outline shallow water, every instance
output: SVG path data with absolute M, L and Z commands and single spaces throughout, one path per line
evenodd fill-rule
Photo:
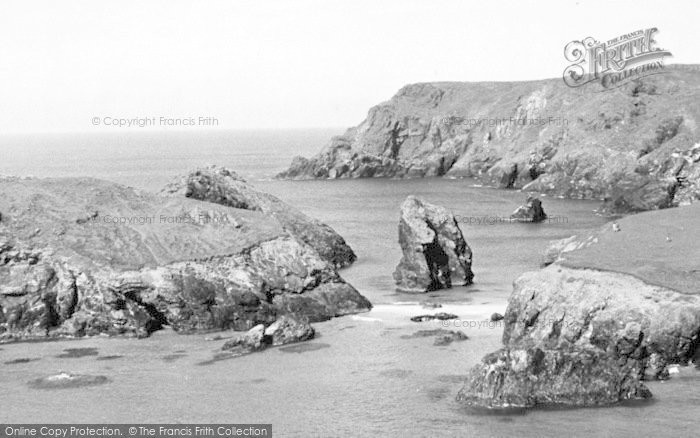
M 152 190 L 193 166 L 209 163 L 222 164 L 241 171 L 258 186 L 326 222 L 342 234 L 358 254 L 360 260 L 341 274 L 376 305 L 371 312 L 316 324 L 318 339 L 233 359 L 218 360 L 217 353 L 229 333 L 182 336 L 166 330 L 144 340 L 96 338 L 82 340 L 2 345 L 0 355 L 1 422 L 195 422 L 272 423 L 275 436 L 448 436 L 477 437 L 524 436 L 694 436 L 700 414 L 700 372 L 685 367 L 668 382 L 648 384 L 654 393 L 654 402 L 596 409 L 522 411 L 508 415 L 469 411 L 453 401 L 464 375 L 485 353 L 499 348 L 502 325 L 485 323 L 492 312 L 504 312 L 512 282 L 520 273 L 539 267 L 540 256 L 548 241 L 600 226 L 605 220 L 592 213 L 598 203 L 543 198 L 547 214 L 567 218 L 544 224 L 469 224 L 469 217 L 506 217 L 525 199 L 521 192 L 474 187 L 474 181 L 435 179 L 413 180 L 269 181 L 296 153 L 307 155 L 319 149 L 330 134 L 326 131 L 281 133 L 218 133 L 207 136 L 76 136 L 29 141 L 34 153 L 16 154 L 0 161 L 0 173 L 45 176 L 92 175 Z M 395 293 L 391 275 L 401 255 L 396 236 L 399 206 L 409 193 L 446 207 L 465 219 L 460 226 L 474 253 L 475 285 L 444 292 L 416 295 Z M 32 388 L 30 382 L 60 372 L 107 377 L 99 385 L 51 390 Z M 470 339 L 434 347 L 434 337 L 411 337 L 416 331 L 438 328 L 463 331 Z M 409 317 L 439 311 L 458 314 L 457 321 L 413 323 Z M 27 147 L 27 139 L 0 139 L 0 146 L 10 151 Z M 423 308 L 421 301 L 444 303 L 441 309 Z

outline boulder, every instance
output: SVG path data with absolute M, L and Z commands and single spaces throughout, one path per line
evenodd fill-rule
M 259 324 L 269 325 L 286 313 L 295 313 L 316 321 L 371 309 L 371 304 L 339 276 L 334 265 L 323 259 L 315 249 L 295 238 L 275 219 L 261 211 L 235 208 L 185 197 L 168 197 L 142 192 L 113 183 L 86 178 L 26 179 L 8 178 L 0 180 L 0 209 L 6 213 L 0 225 L 0 341 L 90 336 L 100 334 L 144 337 L 166 325 L 181 333 L 206 332 L 216 330 L 247 330 Z
M 195 170 L 183 177 L 177 178 L 163 189 L 162 193 L 171 196 L 181 196 L 231 207 L 261 212 L 279 223 L 283 229 L 298 240 L 314 248 L 322 258 L 338 268 L 349 265 L 356 260 L 356 256 L 343 238 L 327 225 L 309 217 L 270 194 L 258 191 L 233 171 L 222 167 L 210 166 Z
M 262 323 L 252 328 L 244 334 L 227 341 L 222 347 L 222 350 L 228 352 L 238 354 L 246 354 L 267 348 L 269 342 L 265 335 L 265 327 Z
M 649 375 L 664 375 L 662 368 L 670 364 L 689 364 L 700 342 L 700 295 L 685 294 L 660 286 L 650 285 L 634 277 L 619 273 L 567 268 L 556 264 L 539 271 L 524 274 L 516 280 L 506 313 L 503 343 L 507 347 L 533 343 L 548 349 L 567 349 L 573 347 L 589 350 L 598 350 L 623 363 L 635 363 L 634 367 L 639 370 L 639 378 Z
M 399 240 L 403 255 L 393 275 L 399 291 L 420 293 L 434 290 L 450 288 L 454 285 L 471 285 L 474 275 L 471 270 L 472 252 L 464 238 L 455 217 L 442 207 L 430 204 L 410 195 L 402 204 L 399 226 Z
M 313 339 L 315 332 L 312 326 L 308 323 L 308 319 L 296 317 L 289 315 L 283 315 L 272 324 L 265 329 L 265 336 L 269 338 L 271 345 L 275 346 L 304 341 Z
M 274 322 L 267 327 L 263 324 L 259 324 L 245 333 L 227 341 L 222 347 L 222 351 L 235 355 L 242 355 L 263 350 L 271 346 L 277 346 L 310 340 L 314 337 L 315 331 L 308 321 L 308 318 L 295 315 L 282 315 Z
M 527 408 L 547 406 L 594 406 L 614 404 L 626 400 L 646 399 L 651 397 L 651 393 L 646 386 L 637 380 L 638 370 L 628 366 L 620 367 L 613 358 L 600 351 L 580 350 L 545 350 L 535 347 L 530 348 L 502 349 L 488 355 L 470 371 L 466 383 L 457 396 L 458 401 L 473 407 L 486 408 Z
M 542 203 L 539 199 L 529 195 L 526 200 L 526 204 L 519 207 L 511 214 L 510 218 L 520 222 L 543 222 L 547 217 L 542 207 Z

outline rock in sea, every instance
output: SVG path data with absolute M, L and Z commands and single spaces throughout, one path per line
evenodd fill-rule
M 528 196 L 525 204 L 519 207 L 511 214 L 510 218 L 520 222 L 541 222 L 545 220 L 547 216 L 543 209 L 541 201 L 539 199 L 532 196 Z
M 223 345 L 222 350 L 234 354 L 245 354 L 263 350 L 271 346 L 276 346 L 311 340 L 315 335 L 315 331 L 306 318 L 293 315 L 283 315 L 276 321 L 267 327 L 261 324 L 254 327 L 244 334 L 236 337 L 228 341 Z
M 420 293 L 434 290 L 450 288 L 454 285 L 467 285 L 472 283 L 474 275 L 471 269 L 472 261 L 472 253 L 454 216 L 448 212 L 445 208 L 428 203 L 413 196 L 408 196 L 401 206 L 401 215 L 399 225 L 399 242 L 403 251 L 403 255 L 393 275 L 399 291 Z
M 66 178 L 36 179 L 2 178 L 0 182 L 0 211 L 5 212 L 0 228 L 0 341 L 90 336 L 100 334 L 144 337 L 168 324 L 178 333 L 223 330 L 247 330 L 259 324 L 269 325 L 285 314 L 292 313 L 304 316 L 312 322 L 369 310 L 372 304 L 337 274 L 335 266 L 267 210 L 239 208 L 181 196 L 162 196 L 91 178 Z M 310 233 L 317 229 L 319 235 L 327 235 L 328 229 L 309 221 L 301 227 Z
M 458 394 L 457 400 L 471 406 L 491 408 L 516 408 L 557 405 L 580 406 L 592 406 L 610 404 L 625 400 L 645 399 L 651 397 L 650 391 L 635 378 L 638 370 L 628 366 L 619 367 L 614 358 L 601 351 L 579 350 L 543 350 L 538 348 L 526 349 L 503 349 L 487 355 L 482 362 L 471 370 L 465 385 Z

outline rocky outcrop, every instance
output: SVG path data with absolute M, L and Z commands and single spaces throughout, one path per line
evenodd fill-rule
M 638 383 L 643 380 L 668 378 L 669 364 L 700 364 L 700 272 L 697 268 L 700 252 L 697 246 L 700 230 L 695 224 L 700 213 L 700 203 L 691 206 L 630 216 L 603 227 L 599 232 L 558 241 L 548 252 L 545 268 L 540 271 L 525 273 L 515 281 L 504 319 L 503 350 L 488 356 L 472 370 L 460 394 L 460 400 L 477 406 L 502 407 L 509 405 L 524 406 L 554 403 L 578 406 L 604 404 L 649 395 Z
M 225 343 L 222 347 L 222 351 L 237 356 L 263 350 L 269 347 L 301 342 L 313 339 L 315 335 L 315 331 L 308 321 L 308 318 L 295 315 L 283 315 L 278 319 L 266 328 L 264 324 L 259 324 L 243 334 L 233 338 Z
M 471 270 L 472 252 L 464 238 L 456 220 L 446 209 L 423 201 L 410 195 L 401 206 L 401 216 L 399 224 L 399 242 L 404 253 L 393 275 L 399 290 L 403 292 L 422 292 L 450 288 L 454 285 L 470 285 L 474 276 Z
M 338 268 L 349 265 L 356 260 L 356 256 L 343 238 L 327 225 L 309 217 L 271 195 L 256 190 L 241 177 L 231 170 L 215 166 L 195 170 L 183 178 L 178 178 L 163 189 L 164 194 L 172 196 L 181 196 L 231 207 L 261 212 L 277 221 L 283 229 L 298 240 L 314 248 L 322 258 Z
M 495 312 L 497 313 L 493 313 L 490 317 L 490 321 L 495 322 L 496 322 L 500 321 L 504 319 L 504 316 L 499 313 Z
M 309 159 L 297 157 L 279 177 L 292 179 L 313 178 L 419 177 L 437 176 L 477 178 L 486 184 L 573 198 L 606 199 L 606 210 L 613 212 L 638 211 L 689 203 L 700 198 L 700 135 L 695 127 L 700 126 L 700 71 L 697 66 L 668 66 L 664 74 L 645 77 L 608 92 L 601 92 L 593 87 L 570 88 L 559 78 L 547 80 L 511 83 L 480 82 L 476 83 L 442 82 L 407 85 L 388 101 L 373 107 L 360 125 L 335 138 L 317 155 Z
M 0 210 L 5 213 L 0 226 L 0 341 L 89 336 L 96 334 L 146 336 L 166 325 L 181 333 L 187 333 L 228 329 L 247 330 L 259 324 L 269 325 L 285 314 L 294 313 L 315 321 L 368 310 L 372 305 L 338 275 L 333 265 L 321 258 L 315 249 L 296 239 L 276 220 L 261 211 L 234 208 L 184 197 L 166 197 L 142 192 L 105 181 L 78 178 L 40 179 L 0 179 Z
M 234 354 L 241 355 L 263 350 L 268 347 L 269 341 L 265 336 L 265 328 L 264 324 L 259 324 L 249 330 L 245 333 L 234 338 L 228 341 L 222 346 L 222 350 Z
M 558 265 L 553 265 L 540 271 L 525 274 L 516 280 L 505 317 L 504 346 L 515 346 L 532 343 L 551 349 L 567 349 L 572 347 L 601 351 L 622 363 L 632 363 L 639 372 L 638 377 L 662 375 L 667 364 L 689 364 L 700 345 L 700 294 L 690 295 L 659 286 L 653 286 L 626 274 L 566 268 Z
M 539 199 L 529 195 L 526 200 L 526 204 L 519 207 L 511 214 L 510 219 L 521 222 L 535 222 L 533 223 L 541 222 L 547 219 L 547 216 L 543 209 L 541 201 Z
M 276 321 L 265 329 L 265 336 L 269 339 L 272 346 L 277 346 L 291 343 L 300 342 L 312 339 L 315 335 L 315 331 L 306 318 L 295 317 L 288 315 L 283 315 Z
M 611 404 L 626 400 L 646 399 L 651 397 L 651 393 L 645 385 L 636 378 L 637 370 L 626 366 L 619 367 L 615 360 L 602 352 L 587 350 L 545 350 L 534 348 L 503 349 L 488 355 L 470 373 L 464 387 L 458 393 L 457 400 L 471 406 L 491 408 L 526 408 L 559 405 L 582 406 L 591 406 Z

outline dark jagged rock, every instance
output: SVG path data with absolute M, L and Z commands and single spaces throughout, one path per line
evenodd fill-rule
M 495 322 L 500 321 L 504 319 L 504 316 L 499 313 L 493 313 L 490 318 L 490 321 Z
M 259 211 L 279 222 L 284 229 L 300 241 L 309 245 L 315 249 L 323 259 L 331 263 L 337 268 L 349 265 L 356 260 L 355 254 L 342 237 L 327 225 L 311 218 L 269 194 L 258 191 L 233 171 L 222 167 L 211 166 L 195 170 L 185 177 L 177 179 L 162 190 L 164 194 L 174 196 L 182 196 L 236 208 Z
M 535 222 L 533 223 L 541 222 L 547 219 L 547 216 L 543 209 L 541 201 L 539 199 L 529 195 L 526 200 L 526 204 L 521 206 L 511 214 L 510 218 L 522 222 Z
M 314 338 L 316 332 L 309 323 L 307 318 L 289 315 L 284 315 L 266 328 L 263 324 L 257 325 L 244 334 L 238 336 L 226 342 L 222 347 L 223 351 L 236 355 L 241 355 L 263 350 L 271 346 L 277 346 L 306 341 Z
M 664 74 L 650 76 L 630 82 L 613 91 L 601 92 L 594 87 L 569 88 L 560 78 L 513 83 L 497 82 L 460 83 L 456 82 L 423 83 L 407 85 L 388 101 L 371 108 L 362 124 L 335 138 L 315 156 L 309 159 L 297 157 L 279 177 L 295 179 L 312 178 L 419 177 L 439 176 L 476 178 L 486 184 L 573 198 L 607 199 L 608 208 L 618 211 L 656 209 L 700 200 L 700 135 L 695 127 L 700 125 L 700 67 L 673 65 L 666 68 Z
M 675 209 L 648 212 L 622 218 L 616 225 L 608 224 L 598 232 L 559 241 L 548 250 L 546 268 L 523 274 L 515 282 L 504 319 L 503 349 L 486 357 L 483 363 L 472 370 L 460 394 L 460 400 L 479 406 L 531 406 L 539 404 L 560 403 L 576 406 L 609 403 L 649 395 L 639 381 L 669 378 L 668 365 L 673 364 L 687 365 L 700 362 L 700 275 L 697 269 L 700 251 L 697 245 L 700 229 L 696 226 L 700 204 Z
M 316 250 L 291 236 L 271 215 L 257 210 L 238 209 L 187 198 L 158 196 L 104 181 L 84 178 L 32 179 L 7 178 L 0 181 L 0 209 L 8 213 L 0 224 L 0 341 L 89 336 L 99 334 L 145 336 L 167 324 L 180 333 L 233 329 L 246 330 L 259 324 L 270 324 L 286 313 L 293 312 L 314 321 L 368 310 L 372 305 L 339 276 L 332 265 L 321 258 Z
M 472 254 L 453 215 L 443 208 L 423 201 L 410 195 L 401 206 L 401 216 L 399 224 L 399 242 L 404 253 L 393 275 L 399 291 L 406 292 L 425 292 L 433 290 L 450 288 L 454 285 L 470 285 L 474 276 L 471 270 Z
M 309 340 L 314 338 L 315 331 L 306 318 L 300 318 L 287 315 L 283 315 L 276 321 L 265 329 L 265 336 L 269 338 L 271 345 L 276 346 Z
M 459 317 L 456 315 L 444 312 L 439 312 L 439 313 L 423 315 L 416 316 L 409 318 L 414 322 L 423 322 L 435 320 L 441 320 L 441 321 L 453 319 L 457 319 Z
M 620 367 L 614 359 L 600 351 L 580 350 L 543 350 L 539 348 L 503 349 L 490 354 L 471 370 L 464 387 L 458 393 L 457 400 L 470 406 L 486 408 L 527 408 L 539 406 L 595 406 L 612 404 L 626 400 L 646 399 L 651 397 L 651 393 L 646 386 L 637 380 L 638 370 L 627 366 Z
M 248 330 L 245 334 L 236 337 L 228 341 L 222 346 L 222 350 L 234 354 L 246 354 L 265 349 L 269 345 L 269 341 L 265 336 L 265 327 L 262 323 Z
M 505 317 L 503 343 L 508 347 L 531 343 L 551 349 L 567 349 L 573 346 L 582 349 L 600 350 L 622 363 L 634 363 L 641 379 L 646 372 L 657 376 L 659 366 L 674 363 L 687 364 L 700 344 L 700 295 L 686 295 L 661 286 L 652 286 L 628 275 L 583 269 L 571 269 L 555 264 L 540 271 L 527 273 L 516 280 Z

